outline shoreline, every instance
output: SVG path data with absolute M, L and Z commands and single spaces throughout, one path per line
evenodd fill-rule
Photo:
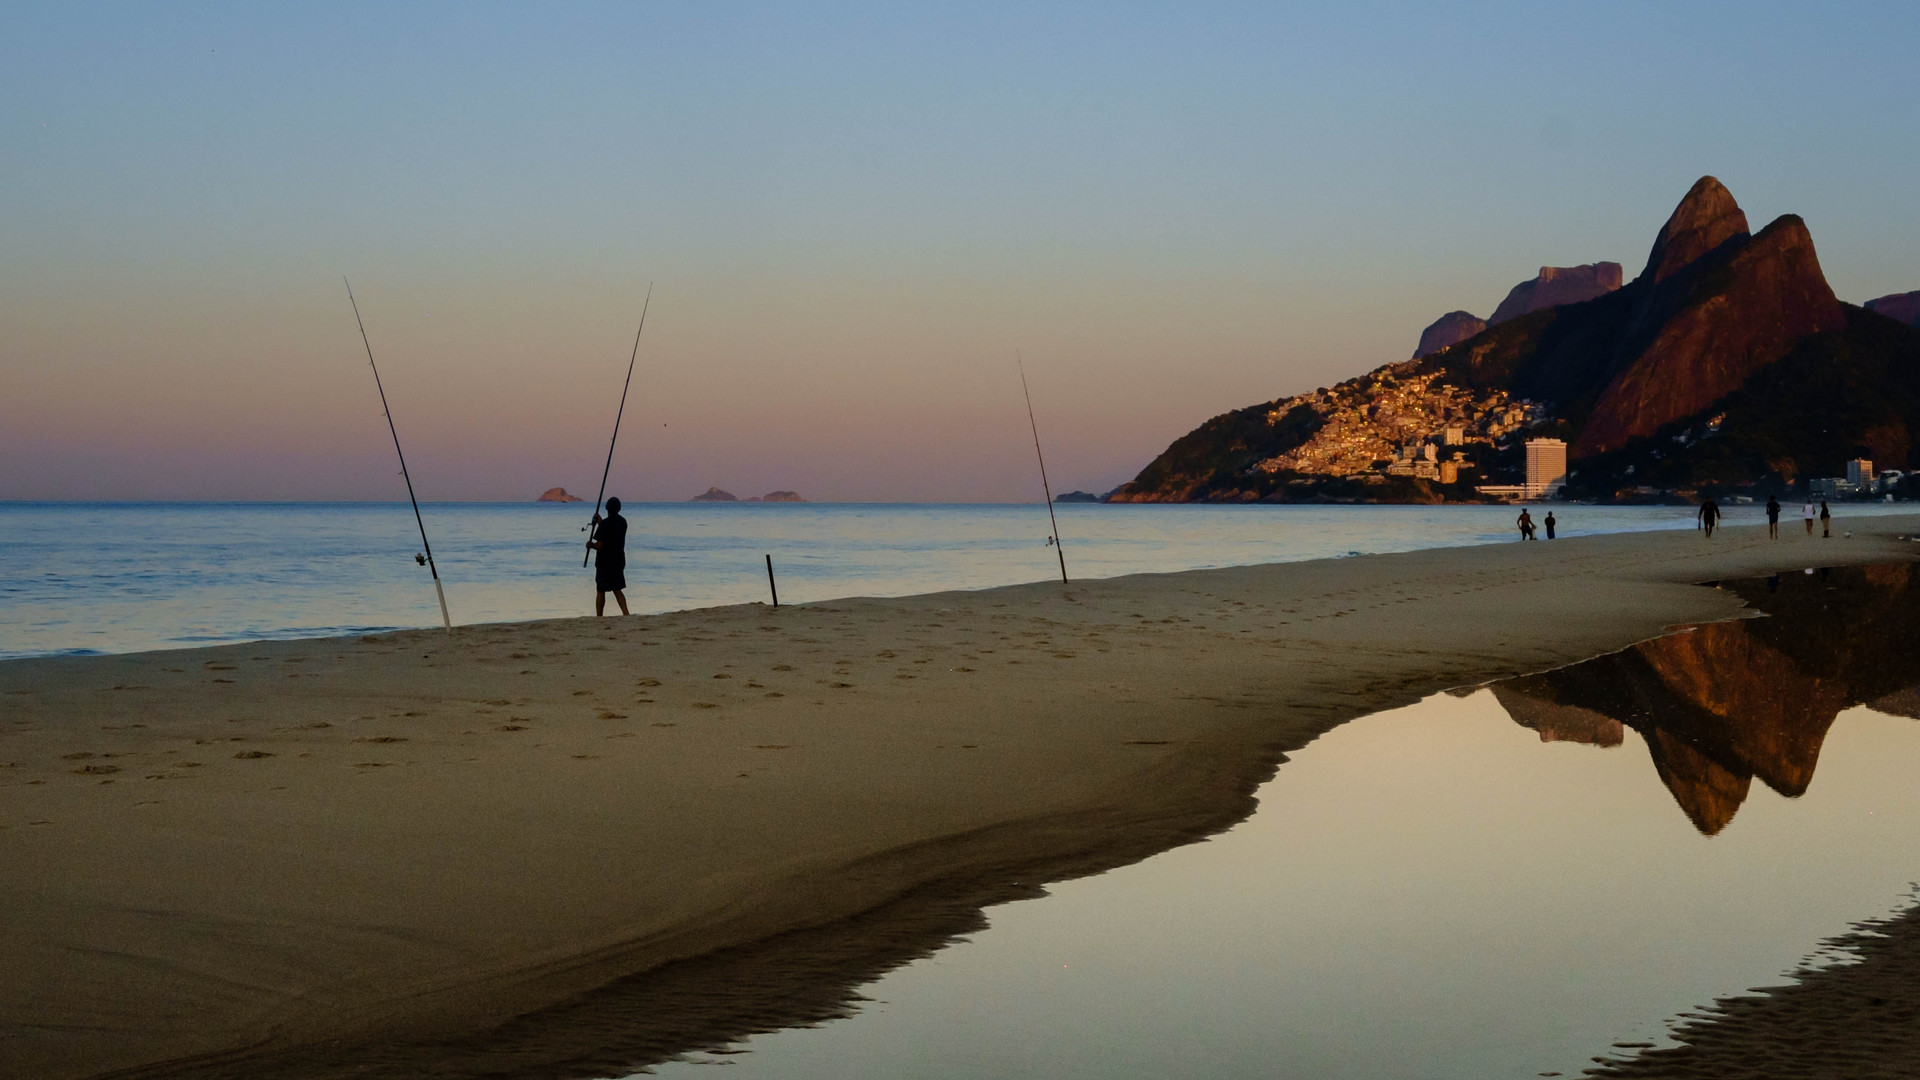
M 440 617 L 422 571 L 399 554 L 418 542 L 389 531 L 412 520 L 358 504 L 316 504 L 280 522 L 281 508 L 248 505 L 139 510 L 24 509 L 4 566 L 18 577 L 15 603 L 0 613 L 0 659 L 116 655 L 257 641 L 300 640 L 437 627 Z M 765 569 L 756 552 L 772 551 L 786 600 L 807 602 L 968 591 L 1052 580 L 1054 561 L 1027 529 L 1042 508 L 1030 505 L 973 511 L 960 507 L 812 511 L 759 523 L 669 506 L 636 542 L 660 552 L 640 559 L 628 600 L 636 611 L 659 614 L 768 599 Z M 1083 581 L 1155 573 L 1511 542 L 1513 508 L 1462 508 L 1440 514 L 1423 507 L 1240 513 L 1201 507 L 1184 513 L 1086 511 L 1080 524 L 1063 517 L 1070 571 Z M 447 533 L 441 561 L 453 617 L 467 628 L 578 616 L 590 607 L 581 572 L 556 551 L 552 521 L 535 503 L 531 514 L 500 504 L 455 508 L 429 531 Z M 1692 527 L 1692 514 L 1669 509 L 1561 507 L 1565 538 Z M 143 519 L 134 531 L 148 542 L 116 542 L 88 552 L 69 552 L 67 538 L 78 533 L 128 534 L 127 514 Z M 281 533 L 285 545 L 268 549 L 242 541 L 264 530 Z M 1842 522 L 1843 529 L 1885 518 L 1877 506 Z
M 0 661 L 0 856 L 19 871 L 0 884 L 0 1070 L 47 1076 L 310 1076 L 371 1062 L 375 1075 L 413 1075 L 424 1062 L 486 1062 L 544 1075 L 604 1074 L 766 1013 L 768 992 L 830 1010 L 845 988 L 945 940 L 1006 894 L 1128 863 L 1237 823 L 1286 754 L 1345 721 L 1445 689 L 1543 670 L 1618 650 L 1677 625 L 1743 617 L 1737 597 L 1689 583 L 1802 567 L 1914 560 L 1919 517 L 1850 518 L 1854 539 L 1768 541 L 1757 527 L 1729 527 L 1712 541 L 1671 529 L 888 598 L 714 608 L 603 622 L 578 618 L 327 639 L 282 639 L 190 650 Z M 708 997 L 706 1014 L 633 1035 L 631 1001 L 659 999 L 634 981 L 796 949 L 824 960 L 815 984 Z M 834 934 L 862 918 L 887 928 L 878 955 Z

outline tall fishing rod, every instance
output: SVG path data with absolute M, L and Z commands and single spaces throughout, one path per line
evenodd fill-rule
M 1052 497 L 1044 466 L 1044 457 L 1042 453 L 1032 406 L 1030 393 L 1024 373 L 1023 359 L 1016 355 L 1033 438 L 1049 514 L 1050 522 L 1053 531 L 1051 542 L 1058 556 L 1063 584 L 1069 583 L 1064 560 L 1063 546 L 1060 540 Z
M 426 563 L 432 574 L 445 629 L 450 633 L 451 625 L 444 593 L 424 527 L 424 523 L 405 463 L 391 413 L 377 369 L 367 335 L 349 283 L 343 275 L 350 300 L 376 382 L 377 388 L 390 429 L 422 540 L 424 552 L 417 560 Z
M 601 520 L 600 510 L 604 497 L 618 434 L 637 356 L 637 351 L 644 329 L 644 323 L 650 303 L 650 294 L 654 283 L 650 282 L 631 355 L 630 362 L 615 423 L 594 513 L 588 528 L 588 554 L 583 554 L 583 568 L 587 565 L 590 555 L 592 542 L 597 535 L 597 529 Z

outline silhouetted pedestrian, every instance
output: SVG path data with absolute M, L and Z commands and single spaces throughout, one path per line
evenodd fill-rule
M 1775 497 L 1770 494 L 1766 507 L 1766 511 L 1768 519 L 1770 538 L 1777 539 L 1781 506 Z
M 1535 540 L 1535 526 L 1530 516 L 1528 509 L 1524 508 L 1516 520 L 1517 526 L 1520 532 L 1522 541 Z
M 627 531 L 627 522 L 619 513 L 622 504 L 618 498 L 609 498 L 606 503 L 607 515 L 603 518 L 595 514 L 593 539 L 587 545 L 596 550 L 595 571 L 596 589 L 595 616 L 603 615 L 607 593 L 613 593 L 622 615 L 630 614 L 624 596 L 624 543 Z
M 1822 533 L 1822 538 L 1830 538 L 1830 527 L 1831 513 L 1827 501 L 1823 499 L 1820 504 L 1819 516 L 1821 521 Z
M 1697 520 L 1705 532 L 1706 538 L 1710 540 L 1721 515 L 1720 509 L 1714 500 L 1707 498 L 1701 505 L 1697 513 Z
M 1802 511 L 1806 534 L 1811 536 L 1816 515 L 1816 510 L 1813 501 L 1810 499 L 1804 503 Z
M 1546 515 L 1543 522 L 1545 527 L 1547 540 L 1552 540 L 1556 538 L 1556 528 L 1557 522 L 1553 512 L 1549 510 Z

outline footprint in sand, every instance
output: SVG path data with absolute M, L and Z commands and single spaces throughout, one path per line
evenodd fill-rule
M 233 757 L 243 760 L 260 759 L 275 756 L 270 752 L 255 750 L 237 752 Z

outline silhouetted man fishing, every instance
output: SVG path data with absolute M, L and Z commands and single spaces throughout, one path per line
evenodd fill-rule
M 627 531 L 627 522 L 619 513 L 621 505 L 619 498 L 608 498 L 606 502 L 606 517 L 595 516 L 593 537 L 587 545 L 596 551 L 595 568 L 596 589 L 595 616 L 603 616 L 607 593 L 613 593 L 622 615 L 630 614 L 624 595 L 624 544 Z

